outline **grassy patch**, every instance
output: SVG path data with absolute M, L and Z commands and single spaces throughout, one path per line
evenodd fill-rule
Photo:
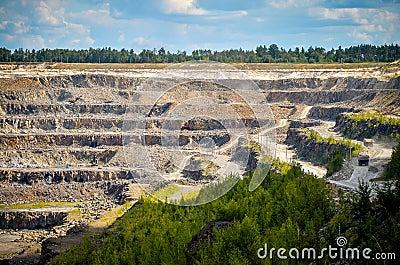
M 76 202 L 33 202 L 29 203 L 25 203 L 8 205 L 0 205 L 0 209 L 29 209 L 55 207 L 67 208 L 68 207 L 73 207 L 78 203 Z
M 173 184 L 164 187 L 158 190 L 153 194 L 152 193 L 152 197 L 162 199 L 169 198 L 174 194 L 180 190 L 181 189 L 177 186 Z
M 110 210 L 103 214 L 100 218 L 96 220 L 89 224 L 95 227 L 103 227 L 107 226 L 107 227 L 114 223 L 115 220 L 120 217 L 124 215 L 124 213 L 132 207 L 134 203 L 130 201 L 126 201 L 122 206 L 117 206 L 119 207 Z
M 75 208 L 70 212 L 69 213 L 67 219 L 70 220 L 80 220 L 84 219 L 82 217 L 82 213 L 80 209 L 79 208 Z
M 393 116 L 384 115 L 380 113 L 372 112 L 365 112 L 361 113 L 349 114 L 348 117 L 353 120 L 359 122 L 363 120 L 364 121 L 373 120 L 377 122 L 377 125 L 382 124 L 387 124 L 395 126 L 400 126 L 400 118 L 392 117 Z
M 203 164 L 203 175 L 208 176 L 210 176 L 215 175 L 220 168 L 218 165 L 210 161 L 204 161 Z
M 197 198 L 200 192 L 200 190 L 194 190 L 192 191 L 187 192 L 183 194 L 182 193 L 182 197 L 180 197 L 186 201 L 189 200 L 193 200 Z

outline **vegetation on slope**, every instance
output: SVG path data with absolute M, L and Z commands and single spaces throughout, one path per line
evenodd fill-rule
M 394 180 L 395 181 L 400 185 L 400 141 L 393 149 L 391 157 L 391 160 L 388 165 L 384 173 L 385 178 L 390 180 Z
M 371 189 L 362 183 L 357 194 L 344 194 L 339 190 L 339 203 L 334 203 L 332 199 L 333 191 L 325 181 L 306 174 L 296 165 L 291 165 L 273 161 L 274 169 L 270 171 L 261 186 L 251 193 L 248 189 L 250 178 L 243 179 L 229 192 L 219 199 L 204 205 L 193 207 L 184 207 L 157 202 L 148 198 L 142 199 L 123 217 L 115 222 L 107 232 L 97 236 L 85 238 L 81 244 L 72 248 L 52 261 L 56 264 L 293 264 L 309 264 L 312 260 L 280 260 L 275 255 L 273 260 L 258 258 L 257 251 L 264 246 L 289 249 L 295 247 L 299 249 L 312 247 L 318 250 L 330 246 L 337 247 L 336 238 L 341 235 L 348 239 L 347 247 L 369 248 L 373 249 L 372 255 L 377 252 L 390 252 L 400 256 L 399 246 L 400 234 L 398 230 L 400 205 L 392 203 L 400 198 L 399 189 L 379 190 L 377 198 L 371 198 Z M 194 251 L 188 252 L 188 245 L 199 231 L 213 220 L 228 223 L 227 227 L 219 229 L 214 228 L 196 243 Z M 331 259 L 326 255 L 319 263 L 332 263 Z M 210 191 L 205 189 L 203 195 Z
M 213 264 L 246 263 L 257 264 L 262 261 L 257 256 L 257 250 L 267 243 L 283 247 L 316 245 L 318 231 L 332 216 L 331 191 L 323 181 L 303 173 L 298 166 L 285 166 L 289 169 L 286 174 L 270 171 L 262 186 L 253 192 L 248 191 L 249 178 L 242 180 L 226 195 L 208 204 L 194 207 L 184 207 L 156 202 L 148 198 L 143 199 L 122 218 L 116 222 L 108 232 L 95 238 L 87 238 L 78 246 L 72 248 L 65 254 L 53 261 L 57 264 L 131 264 L 185 264 L 190 263 Z M 215 231 L 212 243 L 210 240 L 202 242 L 201 247 L 193 256 L 188 257 L 185 253 L 185 248 L 195 234 L 211 220 L 226 221 L 232 223 L 226 230 Z M 206 196 L 211 190 L 205 189 L 198 196 Z
M 331 135 L 327 138 L 324 137 L 316 131 L 312 129 L 305 128 L 301 130 L 304 132 L 308 139 L 310 139 L 316 142 L 317 143 L 327 143 L 327 144 L 343 146 L 349 148 L 351 148 L 352 152 L 352 156 L 358 155 L 363 149 L 363 146 L 360 144 L 352 142 L 350 139 L 343 139 L 337 140 Z
M 344 159 L 342 153 L 339 149 L 336 149 L 332 156 L 329 159 L 327 165 L 327 170 L 326 177 L 330 177 L 331 176 L 336 172 L 340 171 L 343 165 L 344 161 Z
M 371 121 L 376 121 L 378 125 L 381 124 L 387 124 L 395 126 L 400 126 L 400 118 L 389 116 L 374 112 L 360 112 L 362 113 L 357 113 L 349 114 L 348 116 L 353 120 L 359 122 L 363 120 L 366 121 L 370 120 Z
M 361 140 L 365 138 L 380 137 L 389 137 L 393 139 L 400 139 L 400 118 L 392 115 L 385 115 L 381 113 L 372 111 L 365 111 L 367 112 L 353 113 L 346 113 L 338 116 L 336 123 L 336 128 L 342 132 L 346 137 L 353 139 L 357 139 Z
M 341 170 L 345 157 L 347 157 L 351 147 L 351 152 L 352 156 L 355 156 L 362 152 L 363 148 L 362 144 L 355 143 L 348 139 L 343 139 L 337 140 L 331 135 L 327 138 L 324 137 L 316 131 L 312 129 L 304 128 L 300 131 L 304 132 L 307 138 L 310 139 L 316 143 L 324 143 L 330 145 L 335 146 L 333 153 L 329 154 L 329 153 L 319 158 L 322 161 L 327 161 L 326 164 L 327 170 L 326 177 L 329 177 L 335 173 Z

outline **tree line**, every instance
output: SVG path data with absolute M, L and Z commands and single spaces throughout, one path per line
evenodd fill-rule
M 208 60 L 226 63 L 346 63 L 369 62 L 391 62 L 400 59 L 400 46 L 397 44 L 384 45 L 378 46 L 366 44 L 343 48 L 340 46 L 336 49 L 327 50 L 321 47 L 310 47 L 306 49 L 302 47 L 287 50 L 275 44 L 268 45 L 260 45 L 254 50 L 233 49 L 220 51 L 213 51 L 209 49 L 198 49 L 189 54 L 185 51 L 178 50 L 175 54 L 162 48 L 150 50 L 151 49 L 144 49 L 138 53 L 131 49 L 125 49 L 117 50 L 110 47 L 82 49 L 78 50 L 72 49 L 48 49 L 32 50 L 20 48 L 13 51 L 6 48 L 0 48 L 0 62 L 53 62 L 76 63 L 175 63 L 193 60 Z

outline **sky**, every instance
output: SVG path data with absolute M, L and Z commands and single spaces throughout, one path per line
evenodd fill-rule
M 260 45 L 276 44 L 280 47 L 288 48 L 316 46 L 328 49 L 363 44 L 381 45 L 386 44 L 400 44 L 400 0 L 366 0 L 362 1 L 346 0 L 289 0 L 285 1 L 273 0 L 89 0 L 66 0 L 62 1 L 50 0 L 0 0 L 0 47 L 5 47 L 12 50 L 21 47 L 25 49 L 59 48 L 80 49 L 104 47 L 134 49 L 137 53 L 143 49 L 164 48 L 172 52 L 183 51 L 191 52 L 196 49 L 224 50 L 240 48 L 251 50 Z

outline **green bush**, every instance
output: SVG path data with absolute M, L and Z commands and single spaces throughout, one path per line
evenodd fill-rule
M 340 170 L 342 168 L 344 160 L 342 153 L 339 149 L 336 149 L 332 156 L 332 157 L 329 158 L 327 166 L 327 171 L 326 176 L 329 177 Z
M 384 115 L 379 113 L 371 112 L 363 112 L 361 113 L 349 114 L 348 117 L 353 120 L 359 122 L 363 120 L 364 121 L 375 121 L 377 125 L 383 124 L 387 124 L 395 126 L 399 126 L 400 124 L 400 118 L 396 118 L 391 116 Z

